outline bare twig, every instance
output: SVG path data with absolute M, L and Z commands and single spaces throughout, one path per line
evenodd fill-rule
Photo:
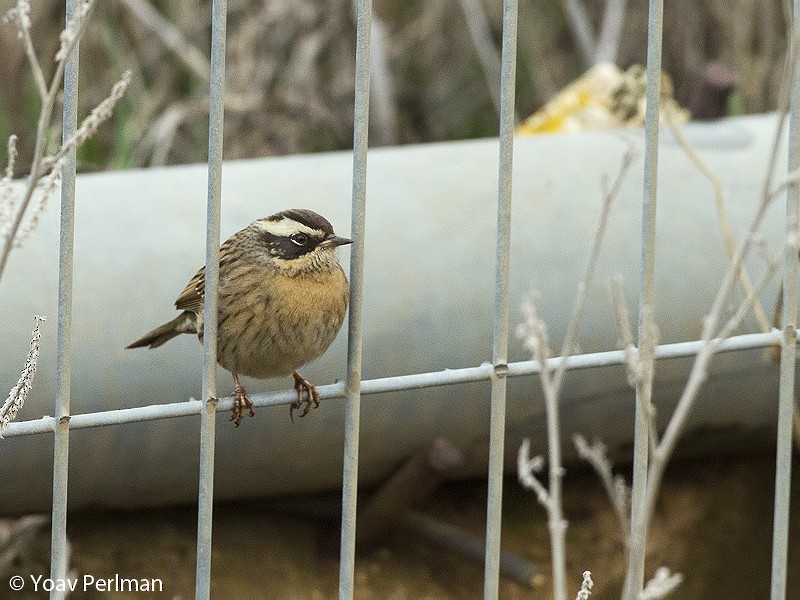
M 114 86 L 109 96 L 90 112 L 72 136 L 66 141 L 62 145 L 54 155 L 46 157 L 42 160 L 43 175 L 36 184 L 41 184 L 36 205 L 31 211 L 27 222 L 18 231 L 13 240 L 14 247 L 19 248 L 36 228 L 48 201 L 60 184 L 62 171 L 68 152 L 82 145 L 88 138 L 92 136 L 99 126 L 111 117 L 114 107 L 124 94 L 130 82 L 131 74 L 128 70 Z
M 542 367 L 540 374 L 541 385 L 545 398 L 547 424 L 549 480 L 548 525 L 551 541 L 554 588 L 554 599 L 564 600 L 566 592 L 566 546 L 565 535 L 567 523 L 563 516 L 562 495 L 562 483 L 564 472 L 561 455 L 559 404 L 559 389 L 554 383 L 547 359 L 550 355 L 546 326 L 536 315 L 535 308 L 531 303 L 532 320 L 536 322 L 533 333 L 537 340 L 535 356 Z
M 682 433 L 699 391 L 707 376 L 709 364 L 721 341 L 721 336 L 730 334 L 740 323 L 750 302 L 749 294 L 733 316 L 724 323 L 720 324 L 742 263 L 757 239 L 756 233 L 760 228 L 767 210 L 775 197 L 772 193 L 778 154 L 786 122 L 786 99 L 784 99 L 763 185 L 760 202 L 753 217 L 747 233 L 737 249 L 720 286 L 710 312 L 704 321 L 702 332 L 703 344 L 695 359 L 686 385 L 666 428 L 663 438 L 651 456 L 648 468 L 646 488 L 643 498 L 643 519 L 632 527 L 630 550 L 631 555 L 645 551 L 647 533 L 666 466 Z M 797 244 L 797 240 L 786 239 L 786 244 Z M 795 71 L 796 65 L 792 64 L 791 73 Z
M 12 574 L 16 563 L 16 567 L 18 570 L 20 558 L 25 557 L 26 553 L 30 553 L 35 539 L 49 522 L 48 516 L 43 515 L 26 515 L 12 521 L 2 528 L 6 530 L 0 537 L 0 576 L 7 576 Z
M 583 579 L 581 587 L 576 597 L 576 600 L 588 600 L 590 596 L 593 585 L 593 581 L 591 576 L 591 572 L 587 570 L 583 572 Z
M 631 319 L 627 304 L 625 302 L 625 293 L 622 288 L 622 278 L 618 275 L 609 280 L 609 290 L 611 294 L 611 301 L 614 307 L 614 312 L 617 318 L 617 326 L 619 329 L 619 347 L 625 350 L 629 348 L 636 350 L 636 343 L 633 337 L 633 327 L 631 327 Z M 631 385 L 635 385 L 636 377 L 629 380 Z
M 465 16 L 470 37 L 481 64 L 488 91 L 496 110 L 500 113 L 500 95 L 499 88 L 501 64 L 499 54 L 492 37 L 490 27 L 483 8 L 478 0 L 459 0 L 461 8 Z
M 759 282 L 740 303 L 737 309 L 729 318 L 726 324 L 722 327 L 713 343 L 716 344 L 720 341 L 732 335 L 736 328 L 740 326 L 748 312 L 752 302 L 751 295 L 757 295 L 763 292 L 778 272 L 780 265 L 778 261 L 773 259 L 767 263 L 767 268 Z
M 544 459 L 540 456 L 530 457 L 530 440 L 526 437 L 522 442 L 518 452 L 518 464 L 517 472 L 520 483 L 524 488 L 535 492 L 539 503 L 545 508 L 549 509 L 550 500 L 549 495 L 546 489 L 538 479 L 535 474 L 541 472 L 544 467 Z
M 622 476 L 613 474 L 613 466 L 606 454 L 606 446 L 601 441 L 597 440 L 590 445 L 583 436 L 577 434 L 572 437 L 579 456 L 590 464 L 598 475 L 603 485 L 618 519 L 624 542 L 627 544 L 629 538 L 630 526 L 629 510 L 630 500 L 630 491 Z
M 146 0 L 118 0 L 128 11 L 189 69 L 197 76 L 206 82 L 210 81 L 210 59 L 198 48 L 171 22 L 160 13 Z M 209 97 L 205 96 L 173 103 L 167 107 L 142 136 L 137 152 L 143 163 L 150 154 L 149 162 L 150 166 L 160 166 L 166 164 L 178 130 L 189 118 L 201 116 L 208 113 Z M 226 111 L 245 113 L 255 110 L 262 103 L 262 95 L 241 93 L 226 90 L 224 101 Z M 384 82 L 379 75 L 374 78 L 374 89 L 377 99 L 378 113 L 375 120 L 383 126 L 380 131 L 385 132 L 393 128 L 385 122 L 392 117 L 385 115 L 386 108 L 385 103 L 381 101 L 381 90 L 389 84 Z M 380 37 L 379 33 L 372 36 Z
M 656 409 L 652 402 L 652 394 L 655 366 L 655 350 L 659 340 L 659 331 L 654 320 L 652 305 L 647 304 L 642 306 L 641 313 L 640 353 L 638 363 L 639 368 L 636 383 L 636 399 L 648 421 L 648 436 L 650 452 L 654 452 L 658 444 L 658 433 L 655 420 Z
M 658 329 L 654 322 L 651 307 L 643 307 L 642 324 L 642 347 L 641 351 L 635 346 L 629 314 L 625 302 L 621 279 L 618 275 L 610 280 L 610 289 L 621 339 L 621 345 L 625 354 L 625 361 L 628 384 L 637 390 L 636 398 L 640 405 L 640 409 L 647 418 L 649 425 L 649 449 L 653 451 L 657 442 L 657 431 L 655 421 L 655 408 L 650 399 L 655 366 L 655 349 L 658 343 L 659 333 Z
M 78 9 L 61 35 L 61 44 L 56 56 L 56 68 L 50 83 L 42 97 L 32 164 L 30 174 L 20 198 L 12 191 L 10 181 L 13 176 L 14 159 L 16 155 L 16 136 L 9 138 L 9 163 L 0 187 L 0 241 L 2 248 L 0 255 L 0 279 L 4 271 L 12 248 L 18 248 L 36 227 L 49 198 L 59 185 L 63 163 L 68 152 L 78 147 L 95 132 L 100 125 L 110 117 L 116 104 L 125 92 L 130 81 L 130 72 L 126 72 L 113 88 L 110 95 L 87 116 L 74 134 L 62 144 L 58 151 L 51 156 L 45 156 L 48 131 L 52 122 L 55 99 L 61 89 L 66 60 L 75 49 L 94 6 L 93 0 L 85 0 Z M 26 3 L 20 2 L 11 20 L 25 33 L 19 37 L 29 37 L 30 21 L 19 7 Z M 30 212 L 29 208 L 37 190 L 39 195 L 36 207 Z M 32 55 L 31 64 L 38 64 Z M 22 226 L 26 215 L 29 220 Z
M 681 129 L 676 123 L 671 111 L 666 105 L 663 114 L 674 136 L 688 157 L 699 171 L 708 179 L 712 186 L 717 214 L 721 230 L 729 257 L 732 261 L 735 254 L 737 243 L 732 228 L 725 203 L 722 181 L 711 169 L 684 134 Z M 761 331 L 766 332 L 771 329 L 770 321 L 756 296 L 752 294 L 752 284 L 743 264 L 738 273 L 740 284 L 745 295 L 752 297 L 752 310 Z
M 161 166 L 165 165 L 178 130 L 182 123 L 195 114 L 200 115 L 208 113 L 208 103 L 207 98 L 205 102 L 192 101 L 175 103 L 170 106 L 155 120 L 142 137 L 139 146 L 143 161 L 149 150 L 153 149 L 149 161 L 149 166 Z
M 381 145 L 390 145 L 396 142 L 397 124 L 397 113 L 391 74 L 388 61 L 388 34 L 387 27 L 382 20 L 373 16 L 370 52 L 371 52 L 371 91 L 370 102 L 377 141 Z
M 40 323 L 46 321 L 46 317 L 36 315 L 35 320 L 36 324 L 33 330 L 30 348 L 22 373 L 17 383 L 11 390 L 6 400 L 0 409 L 0 438 L 10 422 L 16 418 L 19 410 L 23 405 L 26 398 L 31 389 L 36 370 L 39 353 L 40 331 Z
M 76 12 L 76 16 L 69 22 L 61 35 L 61 46 L 56 56 L 56 68 L 40 108 L 35 144 L 29 179 L 21 200 L 17 205 L 15 214 L 7 236 L 5 237 L 0 255 L 0 278 L 1 280 L 17 233 L 20 229 L 24 216 L 31 201 L 38 182 L 48 171 L 43 164 L 47 135 L 52 119 L 53 107 L 62 83 L 66 59 L 75 49 L 93 9 L 93 0 L 85 0 Z
M 164 45 L 174 53 L 179 60 L 204 81 L 208 82 L 210 77 L 210 63 L 208 57 L 190 42 L 178 28 L 165 18 L 146 0 L 118 0 L 126 9 L 148 29 L 158 37 Z
M 616 64 L 622 29 L 625 17 L 627 0 L 606 0 L 606 6 L 603 17 L 594 56 L 594 63 L 607 62 Z
M 638 600 L 656 600 L 665 597 L 677 588 L 683 582 L 683 575 L 679 573 L 671 573 L 669 569 L 665 567 L 659 567 L 656 571 L 651 579 L 648 581 L 640 595 Z
M 637 155 L 635 147 L 629 143 L 614 181 L 610 188 L 603 185 L 602 209 L 585 270 L 576 290 L 576 299 L 562 347 L 561 355 L 562 359 L 554 377 L 554 383 L 557 389 L 560 389 L 567 362 L 566 358 L 574 351 L 574 346 L 585 310 L 586 299 L 588 294 L 588 286 L 594 275 L 603 239 L 613 204 L 618 195 L 626 174 Z
M 72 150 L 83 144 L 97 129 L 100 125 L 112 116 L 114 108 L 126 91 L 131 79 L 131 72 L 127 70 L 113 87 L 108 97 L 95 107 L 83 121 L 76 131 L 61 147 L 54 155 L 47 157 L 42 161 L 43 166 L 47 171 L 51 171 L 57 166 L 61 166 L 65 156 Z
M 568 17 L 570 26 L 577 40 L 578 46 L 586 66 L 592 65 L 596 54 L 596 43 L 594 30 L 586 8 L 580 0 L 560 0 Z
M 554 597 L 558 600 L 564 600 L 566 596 L 566 554 L 565 533 L 567 524 L 563 516 L 562 499 L 562 479 L 564 473 L 561 458 L 559 408 L 559 390 L 554 383 L 549 362 L 550 352 L 546 324 L 539 318 L 534 302 L 531 300 L 523 304 L 524 322 L 520 327 L 519 333 L 525 333 L 525 345 L 541 365 L 540 380 L 545 399 L 547 423 L 549 478 L 549 488 L 547 492 L 533 475 L 534 467 L 542 468 L 541 457 L 537 457 L 533 462 L 523 460 L 528 454 L 529 444 L 523 442 L 519 455 L 519 467 L 527 466 L 525 473 L 529 474 L 528 487 L 536 491 L 538 500 L 547 509 L 551 546 L 551 557 L 554 587 Z M 523 471 L 520 471 L 520 478 L 524 486 Z
M 36 56 L 31 37 L 30 32 L 31 23 L 30 18 L 30 3 L 26 0 L 18 0 L 15 8 L 9 10 L 4 17 L 5 22 L 13 23 L 17 29 L 17 37 L 23 41 L 24 46 L 27 58 L 31 68 L 40 98 L 43 101 L 47 93 L 47 87 L 39 60 Z
M 564 473 L 561 456 L 559 397 L 567 360 L 573 350 L 584 312 L 588 289 L 594 273 L 611 208 L 620 190 L 622 181 L 635 156 L 633 147 L 629 146 L 623 157 L 616 179 L 610 188 L 603 184 L 602 211 L 584 274 L 578 285 L 575 304 L 562 348 L 561 359 L 556 370 L 552 371 L 548 362 L 550 351 L 546 325 L 538 315 L 532 296 L 522 305 L 524 319 L 516 334 L 524 340 L 524 345 L 541 365 L 540 382 L 545 399 L 548 447 L 549 485 L 546 495 L 542 495 L 543 487 L 534 487 L 541 502 L 546 501 L 551 542 L 554 595 L 557 600 L 564 600 L 566 596 L 565 522 L 562 506 L 562 481 Z M 520 457 L 520 467 L 524 466 Z
M 17 197 L 13 190 L 12 183 L 16 161 L 18 153 L 16 148 L 17 136 L 11 135 L 8 140 L 7 147 L 7 165 L 2 179 L 0 179 L 0 240 L 6 239 L 11 231 L 11 227 L 17 207 Z
M 800 169 L 795 169 L 789 173 L 775 184 L 772 190 L 769 194 L 771 199 L 773 199 L 783 194 L 789 186 L 796 185 L 800 179 Z

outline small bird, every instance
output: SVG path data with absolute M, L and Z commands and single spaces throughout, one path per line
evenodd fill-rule
M 293 374 L 297 400 L 290 407 L 290 416 L 305 403 L 302 417 L 319 404 L 319 395 L 315 387 L 300 375 L 298 368 L 323 354 L 334 340 L 342 324 L 349 300 L 349 285 L 336 253 L 337 246 L 351 244 L 352 240 L 336 235 L 330 222 L 315 212 L 305 209 L 289 209 L 255 221 L 226 240 L 220 248 L 217 361 L 233 374 L 234 402 L 231 419 L 238 428 L 248 410 L 251 417 L 255 414 L 252 402 L 239 380 L 239 375 L 266 378 Z M 131 344 L 126 348 L 157 347 L 181 333 L 197 334 L 202 343 L 203 330 L 205 267 L 199 270 L 176 300 L 175 305 L 181 314 Z

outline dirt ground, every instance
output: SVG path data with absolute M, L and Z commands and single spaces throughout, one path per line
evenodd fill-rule
M 661 564 L 686 575 L 685 582 L 671 597 L 685 599 L 756 600 L 769 597 L 773 498 L 774 454 L 766 453 L 740 457 L 677 462 L 668 472 L 649 544 L 647 564 L 648 574 Z M 338 556 L 325 549 L 336 544 L 339 533 L 336 521 L 288 513 L 286 502 L 261 501 L 217 506 L 214 515 L 212 570 L 212 597 L 222 599 L 322 599 L 338 597 Z M 194 506 L 170 510 L 141 512 L 87 512 L 71 515 L 68 530 L 73 549 L 71 564 L 77 575 L 91 574 L 96 577 L 161 578 L 164 593 L 140 593 L 137 597 L 193 598 L 196 522 Z M 356 559 L 356 599 L 454 599 L 482 597 L 483 566 L 451 551 L 439 549 L 406 532 L 398 531 L 372 552 Z M 565 513 L 570 524 L 567 532 L 569 588 L 578 591 L 582 570 L 592 570 L 595 586 L 592 599 L 618 598 L 623 576 L 623 554 L 617 524 L 597 478 L 591 473 L 570 470 L 565 480 Z M 546 516 L 532 496 L 509 477 L 505 483 L 502 547 L 540 566 L 533 588 L 502 578 L 500 597 L 507 600 L 550 598 L 549 552 Z M 485 518 L 485 481 L 448 484 L 424 511 L 475 535 L 483 535 Z M 800 477 L 794 476 L 788 598 L 800 600 Z M 48 538 L 45 530 L 39 543 L 43 559 L 23 561 L 19 569 L 45 573 Z M 71 598 L 115 600 L 137 596 L 130 593 L 93 592 L 72 594 Z M 2 582 L 0 596 L 17 599 L 43 597 L 30 592 L 13 592 Z

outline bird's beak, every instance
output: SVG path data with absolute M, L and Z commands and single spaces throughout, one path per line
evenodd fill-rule
M 320 243 L 318 247 L 323 248 L 329 248 L 336 247 L 353 243 L 353 240 L 346 238 L 337 236 L 334 234 L 330 234 L 327 238 Z

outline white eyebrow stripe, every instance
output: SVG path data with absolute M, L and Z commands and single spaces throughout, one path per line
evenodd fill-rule
M 270 221 L 266 220 L 258 221 L 258 226 L 264 230 L 276 236 L 287 237 L 292 234 L 301 232 L 319 238 L 320 232 L 290 218 L 285 217 L 278 221 Z

